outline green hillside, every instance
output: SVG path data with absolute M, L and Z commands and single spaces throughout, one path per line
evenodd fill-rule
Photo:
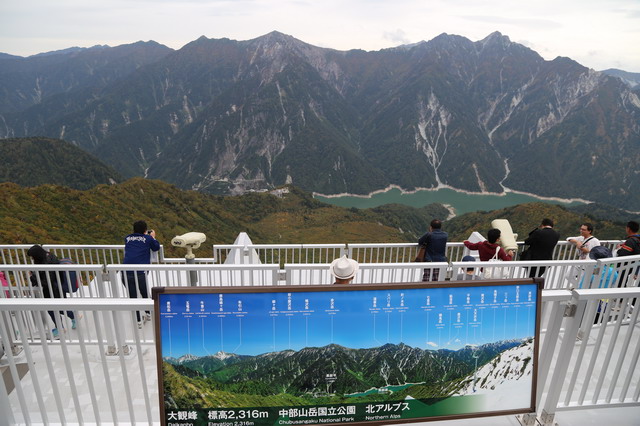
M 475 230 L 486 236 L 493 219 L 508 219 L 514 232 L 518 234 L 518 240 L 524 240 L 532 230 L 538 226 L 543 218 L 552 218 L 555 223 L 555 229 L 559 232 L 561 240 L 568 237 L 580 235 L 579 230 L 581 223 L 589 222 L 594 225 L 594 235 L 600 239 L 622 239 L 625 235 L 624 223 L 598 219 L 582 212 L 575 212 L 570 209 L 555 204 L 541 203 L 527 203 L 488 212 L 472 212 L 456 217 L 445 223 L 445 230 L 450 233 L 450 241 L 461 241 L 469 236 Z
M 130 233 L 133 221 L 143 219 L 154 229 L 169 254 L 176 253 L 169 243 L 173 236 L 192 231 L 202 232 L 207 235 L 207 243 L 195 254 L 209 257 L 211 244 L 231 244 L 239 232 L 247 232 L 255 243 L 303 243 L 392 242 L 415 241 L 422 231 L 423 224 L 428 223 L 432 217 L 445 217 L 448 211 L 440 205 L 432 205 L 421 209 L 399 206 L 364 210 L 340 208 L 316 201 L 310 195 L 295 188 L 281 198 L 267 193 L 252 193 L 235 197 L 221 197 L 193 191 L 184 191 L 161 181 L 134 178 L 117 185 L 101 185 L 85 191 L 50 185 L 28 188 L 8 183 L 0 184 L 0 195 L 4 202 L 0 204 L 0 244 L 26 243 L 121 244 L 124 236 Z
M 88 189 L 100 184 L 105 184 L 122 180 L 120 174 L 110 167 L 105 165 L 92 155 L 69 143 L 61 140 L 39 137 L 24 138 L 0 139 L 0 182 L 13 182 L 23 186 L 36 186 L 46 184 L 55 184 L 77 189 Z
M 168 255 L 184 255 L 169 245 L 170 238 L 193 230 L 207 234 L 207 242 L 195 254 L 201 257 L 210 257 L 212 244 L 231 244 L 240 232 L 247 232 L 255 243 L 309 243 L 414 242 L 426 229 L 431 219 L 448 217 L 448 210 L 439 204 L 418 208 L 396 205 L 389 205 L 371 209 L 342 208 L 317 201 L 309 194 L 294 187 L 288 187 L 290 192 L 281 197 L 265 193 L 250 193 L 240 196 L 218 196 L 192 191 L 184 191 L 161 181 L 134 178 L 120 184 L 102 185 L 83 191 L 51 185 L 27 188 L 11 183 L 0 183 L 0 244 L 122 244 L 124 236 L 130 233 L 133 221 L 143 219 L 155 230 Z M 450 241 L 463 241 L 474 229 L 485 234 L 494 218 L 508 219 L 522 240 L 544 217 L 554 218 L 562 238 L 577 235 L 579 224 L 586 220 L 595 224 L 598 238 L 615 239 L 624 237 L 624 224 L 592 219 L 556 205 L 531 203 L 489 212 L 469 213 L 445 222 L 444 228 L 450 235 Z

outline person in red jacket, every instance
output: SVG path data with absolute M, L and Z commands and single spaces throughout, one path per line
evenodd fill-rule
M 477 243 L 472 243 L 468 241 L 463 242 L 465 246 L 471 250 L 477 250 L 479 253 L 479 257 L 481 261 L 488 261 L 493 257 L 498 249 L 498 258 L 504 261 L 512 261 L 514 253 L 512 249 L 507 252 L 502 248 L 498 244 L 502 232 L 498 229 L 492 229 L 488 231 L 488 239 L 485 241 Z

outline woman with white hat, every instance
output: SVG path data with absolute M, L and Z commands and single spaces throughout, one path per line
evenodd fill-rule
M 347 258 L 345 254 L 343 256 L 333 261 L 330 266 L 330 270 L 332 274 L 335 278 L 334 284 L 349 284 L 354 278 L 359 268 L 358 262 L 352 259 Z

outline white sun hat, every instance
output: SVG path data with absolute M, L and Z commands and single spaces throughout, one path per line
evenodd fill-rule
M 333 261 L 330 266 L 330 272 L 334 275 L 336 279 L 349 279 L 354 278 L 359 268 L 358 262 L 352 259 L 347 258 L 345 254 L 343 256 Z

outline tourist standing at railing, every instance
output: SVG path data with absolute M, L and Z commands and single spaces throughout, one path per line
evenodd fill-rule
M 61 288 L 58 278 L 62 273 L 59 271 L 38 271 L 37 274 L 30 272 L 30 280 L 32 285 L 36 287 L 41 286 L 43 297 L 48 298 L 66 298 L 66 293 Z M 34 264 L 44 265 L 58 264 L 60 263 L 57 257 L 47 251 L 42 246 L 35 244 L 27 251 L 27 255 L 31 257 Z M 47 311 L 55 326 L 52 331 L 52 335 L 55 339 L 59 339 L 58 315 L 52 311 Z M 76 323 L 73 311 L 67 311 L 66 314 L 71 320 L 72 324 L 72 329 L 76 329 Z M 65 314 L 61 310 L 59 314 Z
M 151 252 L 157 252 L 160 248 L 160 244 L 155 238 L 155 230 L 149 230 L 145 221 L 138 221 L 133 224 L 133 233 L 125 237 L 124 259 L 123 264 L 151 264 Z M 127 287 L 130 298 L 137 298 L 139 293 L 141 298 L 149 298 L 146 279 L 146 271 L 125 271 L 122 275 L 123 283 Z M 142 328 L 143 322 L 139 311 L 136 311 L 136 315 L 138 327 Z M 146 311 L 144 321 L 151 321 L 151 316 L 150 311 Z
M 493 258 L 499 259 L 503 261 L 510 261 L 513 259 L 514 251 L 510 250 L 506 251 L 499 245 L 501 233 L 500 229 L 489 229 L 487 236 L 487 240 L 476 243 L 472 243 L 469 241 L 463 241 L 464 246 L 472 250 L 478 250 L 480 261 L 486 262 Z
M 617 250 L 617 256 L 629 256 L 636 255 L 640 254 L 640 234 L 638 233 L 640 229 L 640 224 L 635 221 L 629 221 L 626 226 L 626 232 L 627 238 L 625 242 L 618 245 Z
M 580 236 L 576 237 L 568 238 L 567 241 L 572 244 L 575 245 L 579 253 L 579 260 L 585 260 L 589 257 L 589 253 L 591 249 L 597 246 L 600 246 L 600 242 L 597 238 L 593 236 L 593 225 L 590 223 L 583 223 L 580 227 Z
M 525 245 L 529 245 L 530 260 L 551 260 L 553 257 L 553 251 L 559 239 L 559 234 L 553 229 L 554 223 L 551 219 L 545 218 L 542 221 L 540 226 L 532 231 L 524 242 Z M 543 275 L 546 269 L 545 265 L 540 267 L 532 267 L 529 272 L 529 277 L 539 277 Z
M 631 256 L 640 254 L 640 234 L 638 233 L 640 230 L 640 224 L 635 221 L 629 221 L 627 224 L 625 229 L 627 237 L 624 243 L 618 245 L 617 250 L 617 257 L 626 256 Z M 626 270 L 621 273 L 620 286 L 632 286 L 634 283 L 626 283 Z M 634 271 L 633 278 L 633 282 L 636 281 L 640 272 L 640 267 Z M 622 264 L 626 266 L 626 263 Z
M 446 249 L 448 234 L 442 230 L 442 222 L 437 219 L 431 220 L 429 231 L 422 236 L 418 241 L 419 246 L 425 246 L 425 256 L 423 261 L 428 262 L 447 262 Z M 439 277 L 439 269 L 433 269 L 433 274 L 431 268 L 425 268 L 422 281 L 438 281 Z
M 352 259 L 347 258 L 344 254 L 343 256 L 333 261 L 330 266 L 330 271 L 334 278 L 334 284 L 350 284 L 353 280 L 359 268 L 358 262 Z

